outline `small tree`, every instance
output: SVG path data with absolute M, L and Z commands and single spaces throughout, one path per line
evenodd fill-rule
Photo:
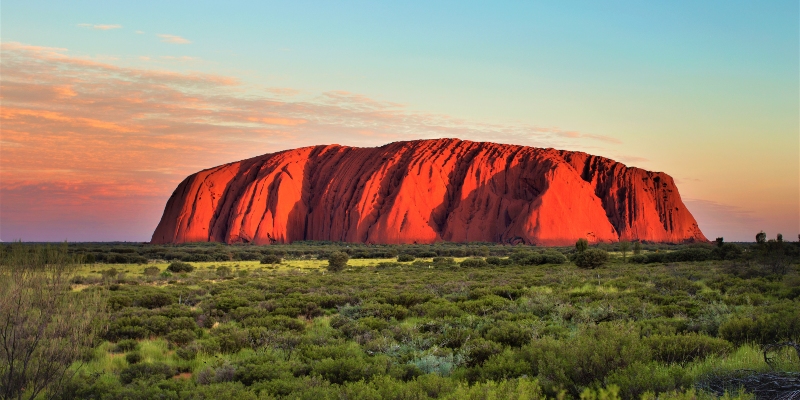
M 343 252 L 335 251 L 329 255 L 328 259 L 328 263 L 327 270 L 331 272 L 339 272 L 343 270 L 347 265 L 349 258 L 348 254 Z
M 630 249 L 630 242 L 626 241 L 621 241 L 619 244 L 620 251 L 622 252 L 623 258 L 623 262 L 626 262 L 626 259 L 627 253 Z
M 587 250 L 588 246 L 588 240 L 584 238 L 580 238 L 576 243 L 576 248 L 578 252 L 583 252 Z
M 718 237 L 715 242 L 716 242 L 717 247 L 721 248 L 724 244 L 724 238 L 722 237 Z
M 633 253 L 634 255 L 638 255 L 641 254 L 642 250 L 642 248 L 641 243 L 637 241 L 637 242 L 634 243 L 633 248 Z
M 776 238 L 777 242 L 781 243 L 783 242 L 783 238 L 782 234 L 778 233 Z
M 758 244 L 762 244 L 766 243 L 766 233 L 765 233 L 762 231 L 760 231 L 756 236 L 756 241 Z
M 82 353 L 95 345 L 94 340 L 99 329 L 98 320 L 106 317 L 106 299 L 103 291 L 90 289 L 79 292 L 72 292 L 69 279 L 75 275 L 77 261 L 68 252 L 66 244 L 60 247 L 13 245 L 0 247 L 0 399 L 27 399 L 55 397 L 64 383 L 77 371 L 69 367 L 81 359 Z
M 609 257 L 607 252 L 603 250 L 599 249 L 588 249 L 588 250 L 581 252 L 577 254 L 574 261 L 577 266 L 581 268 L 592 269 L 602 266 L 608 261 Z

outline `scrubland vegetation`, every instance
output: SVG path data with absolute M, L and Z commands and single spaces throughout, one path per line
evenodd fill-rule
M 516 399 L 571 398 L 592 399 L 645 398 L 649 399 L 752 398 L 754 389 L 743 386 L 741 377 L 780 376 L 797 381 L 800 362 L 792 347 L 770 347 L 766 363 L 763 345 L 800 340 L 800 244 L 763 240 L 755 244 L 716 243 L 679 246 L 628 244 L 547 249 L 489 244 L 380 246 L 315 243 L 270 246 L 85 244 L 46 248 L 24 244 L 2 245 L 3 294 L 8 294 L 24 254 L 34 259 L 45 251 L 63 256 L 49 263 L 69 267 L 68 291 L 43 294 L 60 299 L 54 306 L 60 324 L 78 305 L 95 307 L 94 312 L 79 315 L 81 335 L 62 362 L 69 366 L 57 382 L 36 383 L 46 389 L 32 394 L 34 376 L 14 375 L 7 348 L 0 350 L 4 397 L 123 399 L 295 398 L 300 399 Z M 48 341 L 74 339 L 75 330 L 60 336 L 55 330 Z M 32 303 L 29 307 L 36 316 L 49 305 Z M 3 302 L 3 324 L 13 304 Z

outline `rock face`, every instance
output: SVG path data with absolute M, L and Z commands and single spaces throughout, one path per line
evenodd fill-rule
M 615 242 L 621 239 L 676 243 L 706 240 L 692 215 L 683 204 L 672 178 L 664 173 L 646 171 L 585 153 L 449 139 L 398 142 L 375 148 L 359 148 L 334 145 L 301 148 L 256 157 L 204 170 L 189 176 L 173 191 L 151 243 L 213 242 L 270 244 L 306 240 L 323 240 L 388 244 L 479 241 L 544 245 L 570 245 L 583 236 L 591 242 Z

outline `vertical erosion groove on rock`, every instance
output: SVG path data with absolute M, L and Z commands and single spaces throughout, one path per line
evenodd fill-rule
M 187 177 L 172 194 L 152 238 L 152 243 L 218 242 L 268 244 L 307 240 L 322 240 L 387 244 L 479 241 L 547 245 L 567 245 L 584 236 L 591 242 L 611 242 L 626 240 L 679 243 L 706 240 L 690 212 L 683 203 L 671 176 L 627 166 L 609 159 L 578 152 L 451 139 L 397 142 L 374 148 L 359 148 L 334 145 L 307 147 L 265 155 L 204 170 Z

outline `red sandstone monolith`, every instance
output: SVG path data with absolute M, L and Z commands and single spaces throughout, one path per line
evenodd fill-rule
M 265 155 L 201 171 L 186 178 L 171 195 L 151 243 L 215 242 L 268 244 L 307 240 L 319 240 L 391 244 L 477 241 L 545 245 L 571 245 L 580 237 L 595 243 L 628 240 L 677 243 L 707 240 L 683 202 L 670 175 L 647 171 L 586 153 L 450 139 L 397 142 L 374 148 L 359 148 L 334 145 L 307 147 Z

